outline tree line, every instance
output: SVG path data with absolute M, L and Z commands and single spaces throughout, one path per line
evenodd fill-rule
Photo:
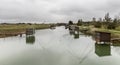
M 81 19 L 79 19 L 77 23 L 75 24 L 79 26 L 85 25 L 83 26 L 88 26 L 92 25 L 97 28 L 101 28 L 102 27 L 108 29 L 114 29 L 120 25 L 120 21 L 119 17 L 115 17 L 113 20 L 110 16 L 108 12 L 107 15 L 106 13 L 103 19 L 101 18 L 100 17 L 97 21 L 95 17 L 93 17 L 91 21 L 88 21 L 86 22 Z M 70 20 L 68 24 L 70 24 L 68 25 L 74 24 L 73 21 Z

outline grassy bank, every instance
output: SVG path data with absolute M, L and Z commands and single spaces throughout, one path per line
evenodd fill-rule
M 104 32 L 108 32 L 111 33 L 111 37 L 113 38 L 117 38 L 120 37 L 120 26 L 115 29 L 105 29 L 104 27 L 100 28 L 96 28 L 93 26 L 80 26 L 80 30 L 87 29 L 89 31 L 86 33 L 91 34 L 92 34 L 96 31 Z
M 6 37 L 13 36 L 17 36 L 13 34 L 9 35 L 5 34 L 7 33 L 13 33 L 22 32 L 26 32 L 24 31 L 28 28 L 41 29 L 45 29 L 50 27 L 50 24 L 0 24 L 0 37 Z
M 6 24 L 2 25 L 1 23 L 0 28 L 0 30 L 7 30 L 20 29 L 33 28 L 38 29 L 42 29 L 49 28 L 50 24 Z

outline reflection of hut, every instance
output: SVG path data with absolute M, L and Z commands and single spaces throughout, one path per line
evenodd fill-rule
M 104 45 L 96 44 L 95 45 L 95 52 L 98 56 L 102 57 L 100 56 L 110 56 L 111 54 L 111 49 L 110 45 L 102 44 Z
M 75 34 L 74 30 L 69 30 L 70 35 L 71 35 Z
M 26 39 L 26 43 L 31 43 L 32 45 L 35 41 L 35 36 L 27 36 Z
M 110 42 L 111 40 L 111 34 L 106 32 L 100 32 L 96 31 L 96 36 L 95 34 L 96 40 L 96 42 Z
M 79 34 L 74 34 L 74 39 L 78 39 L 79 38 Z
M 32 28 L 28 28 L 30 29 L 26 29 L 26 35 L 33 35 L 35 32 L 36 31 Z

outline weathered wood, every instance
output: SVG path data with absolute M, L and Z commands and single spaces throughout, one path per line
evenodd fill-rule
M 33 35 L 35 32 L 36 31 L 32 28 L 28 28 L 30 29 L 26 29 L 26 35 Z
M 95 31 L 96 34 L 95 35 L 96 42 L 111 42 L 111 33 L 103 32 Z
M 112 38 L 111 41 L 113 46 L 120 46 L 120 38 Z
M 73 25 L 69 25 L 69 29 L 71 32 L 71 30 L 75 32 L 79 33 L 79 26 Z
M 118 40 L 120 40 L 120 38 L 112 38 L 111 41 Z
M 79 26 L 75 25 L 70 25 L 68 26 L 70 30 L 79 30 Z

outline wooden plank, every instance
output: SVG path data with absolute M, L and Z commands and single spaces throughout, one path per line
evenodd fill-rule
M 120 38 L 112 38 L 111 40 L 113 41 L 114 40 L 120 40 Z

